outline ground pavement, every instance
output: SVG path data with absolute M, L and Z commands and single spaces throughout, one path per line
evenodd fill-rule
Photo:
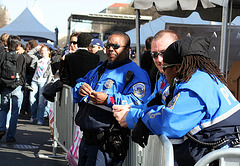
M 52 141 L 50 131 L 47 118 L 42 126 L 34 124 L 30 124 L 29 121 L 30 118 L 26 115 L 22 115 L 24 116 L 19 117 L 17 131 L 15 137 L 17 141 L 12 143 L 6 143 L 6 136 L 4 136 L 0 142 L 0 166 L 69 166 L 69 164 L 64 157 L 67 154 L 59 147 L 57 148 L 55 157 L 53 154 Z

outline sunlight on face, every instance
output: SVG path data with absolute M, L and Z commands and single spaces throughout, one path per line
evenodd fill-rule
M 46 46 L 43 46 L 40 51 L 40 55 L 41 54 L 43 58 L 45 58 L 49 57 L 50 52 Z
M 121 61 L 127 58 L 129 54 L 129 48 L 127 47 L 123 47 L 126 46 L 126 43 L 123 37 L 118 35 L 113 34 L 113 35 L 110 36 L 107 43 L 110 44 L 118 44 L 120 47 L 118 49 L 114 49 L 112 46 L 109 48 L 107 49 L 106 47 L 106 52 L 108 59 L 109 62 L 112 62 Z

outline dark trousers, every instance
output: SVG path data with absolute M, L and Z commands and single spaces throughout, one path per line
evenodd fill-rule
M 109 157 L 108 153 L 105 153 L 101 151 L 99 145 L 86 145 L 85 142 L 85 138 L 83 135 L 83 137 L 80 144 L 79 151 L 79 157 L 78 166 L 120 166 L 122 165 L 122 162 L 120 161 Z M 106 164 L 107 162 L 107 165 Z

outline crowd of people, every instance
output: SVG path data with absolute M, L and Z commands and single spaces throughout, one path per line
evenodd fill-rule
M 99 39 L 94 39 L 87 33 L 72 32 L 68 49 L 64 51 L 60 50 L 50 50 L 46 45 L 40 44 L 33 40 L 29 41 L 24 51 L 20 37 L 6 34 L 1 35 L 0 59 L 1 65 L 0 77 L 2 74 L 2 67 L 7 56 L 11 55 L 17 57 L 17 74 L 12 77 L 20 77 L 15 86 L 10 87 L 1 80 L 0 93 L 1 97 L 0 106 L 0 140 L 7 133 L 6 142 L 15 142 L 18 114 L 27 112 L 30 116 L 30 123 L 39 125 L 43 124 L 44 118 L 48 113 L 50 101 L 44 95 L 45 86 L 57 78 L 63 83 L 72 87 L 74 103 L 78 103 L 79 110 L 75 118 L 75 122 L 84 133 L 80 144 L 78 166 L 122 165 L 127 154 L 130 134 L 133 141 L 143 147 L 147 145 L 149 134 L 164 135 L 173 140 L 175 166 L 192 166 L 203 156 L 213 150 L 238 146 L 240 140 L 239 123 L 240 104 L 229 90 L 225 79 L 217 66 L 211 59 L 208 54 L 210 39 L 202 37 L 180 39 L 176 32 L 169 30 L 162 30 L 146 39 L 145 50 L 141 56 L 140 67 L 132 60 L 130 55 L 131 49 L 130 45 L 131 41 L 128 35 L 123 32 L 115 32 L 111 34 L 105 44 Z M 7 130 L 8 120 L 10 125 Z
M 0 140 L 7 132 L 6 142 L 15 142 L 16 140 L 15 136 L 17 125 L 19 115 L 28 115 L 30 124 L 43 125 L 44 121 L 48 116 L 51 102 L 44 95 L 45 87 L 52 81 L 57 78 L 61 78 L 62 83 L 67 84 L 70 86 L 74 87 L 77 78 L 82 77 L 90 70 L 96 67 L 100 59 L 97 53 L 100 52 L 103 60 L 105 55 L 103 51 L 103 42 L 98 39 L 92 39 L 90 35 L 86 33 L 81 33 L 75 32 L 71 35 L 71 39 L 68 47 L 65 51 L 61 49 L 53 49 L 43 44 L 39 44 L 37 40 L 31 40 L 24 46 L 21 42 L 21 38 L 18 36 L 10 35 L 6 33 L 1 35 L 0 58 L 0 93 L 1 97 L 0 106 Z M 15 58 L 16 69 L 6 66 L 8 58 Z M 5 68 L 7 68 L 13 72 L 8 81 L 5 77 Z M 93 49 L 97 45 L 102 48 Z M 83 62 L 80 66 L 78 62 Z M 14 86 L 10 84 L 14 81 Z

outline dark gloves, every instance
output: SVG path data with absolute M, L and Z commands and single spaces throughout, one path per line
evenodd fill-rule
M 143 122 L 141 119 L 142 118 L 139 118 L 135 128 L 133 129 L 132 134 L 132 140 L 137 143 L 142 147 L 144 148 L 147 144 L 150 130 L 147 127 Z

